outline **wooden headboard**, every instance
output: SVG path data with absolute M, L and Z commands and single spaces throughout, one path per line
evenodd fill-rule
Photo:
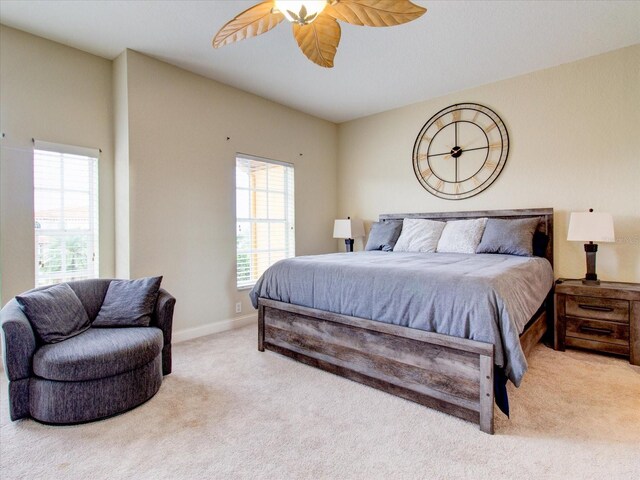
M 547 258 L 553 267 L 553 208 L 541 208 L 539 209 L 488 210 L 482 211 L 454 212 L 416 213 L 396 214 L 381 214 L 379 217 L 380 221 L 394 220 L 398 220 L 406 218 L 419 219 L 442 220 L 455 220 L 487 217 L 492 218 L 511 219 L 540 217 L 540 221 L 538 225 L 538 231 L 544 233 L 548 238 L 547 248 L 544 257 Z

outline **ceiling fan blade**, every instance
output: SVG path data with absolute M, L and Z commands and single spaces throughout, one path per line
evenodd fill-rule
M 266 32 L 278 25 L 285 18 L 281 12 L 273 12 L 274 2 L 270 0 L 256 5 L 246 10 L 238 15 L 232 20 L 223 26 L 213 39 L 212 44 L 215 49 L 231 43 L 256 36 Z
M 418 18 L 426 12 L 425 8 L 414 4 L 408 0 L 338 0 L 337 2 L 328 5 L 322 13 L 328 15 L 338 20 L 344 21 L 355 25 L 379 27 L 386 26 L 394 26 L 409 22 Z
M 341 36 L 341 29 L 336 19 L 323 15 L 319 15 L 312 23 L 305 25 L 293 24 L 293 34 L 302 52 L 313 62 L 323 67 L 332 68 L 334 59 Z

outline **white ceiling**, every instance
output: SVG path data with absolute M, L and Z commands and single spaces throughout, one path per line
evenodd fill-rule
M 359 27 L 341 23 L 342 37 L 333 69 L 324 69 L 308 61 L 299 50 L 286 21 L 264 35 L 214 50 L 211 46 L 212 37 L 223 24 L 258 1 L 60 1 L 0 0 L 0 21 L 4 24 L 110 59 L 117 57 L 125 48 L 130 48 L 191 71 L 331 121 L 341 122 L 605 52 L 640 42 L 640 1 L 441 1 L 419 0 L 414 2 L 429 9 L 424 16 L 409 24 L 387 28 Z

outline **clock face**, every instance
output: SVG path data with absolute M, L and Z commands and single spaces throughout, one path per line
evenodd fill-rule
M 456 200 L 472 197 L 487 188 L 500 174 L 506 162 L 509 149 L 509 140 L 506 128 L 499 116 L 489 108 L 474 103 L 455 104 L 442 110 L 429 119 L 418 134 L 413 151 L 413 165 L 416 176 L 423 187 L 432 194 L 442 198 Z

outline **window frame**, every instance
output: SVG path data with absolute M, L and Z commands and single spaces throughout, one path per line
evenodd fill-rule
M 248 223 L 253 225 L 262 224 L 283 224 L 285 235 L 284 240 L 285 244 L 284 253 L 284 258 L 291 258 L 295 256 L 295 164 L 237 152 L 235 156 L 235 195 L 236 203 L 235 207 L 236 227 L 236 289 L 241 290 L 252 289 L 259 277 L 259 266 L 249 259 L 249 280 L 240 280 L 239 257 L 242 254 L 252 255 L 261 253 L 282 252 L 282 249 L 252 247 L 248 249 L 240 249 L 239 242 L 239 223 Z M 239 191 L 259 193 L 265 194 L 267 204 L 266 208 L 269 213 L 269 193 L 275 193 L 282 194 L 284 198 L 284 219 L 278 219 L 251 217 L 239 217 L 237 201 Z M 239 164 L 241 160 L 285 167 L 283 190 L 270 190 L 267 177 L 265 188 L 252 187 L 250 182 L 248 187 L 239 186 L 237 179 Z M 276 263 L 269 258 L 268 265 Z
M 99 178 L 100 150 L 82 147 L 45 142 L 34 140 L 33 158 L 34 238 L 34 278 L 36 287 L 50 285 L 60 282 L 94 278 L 99 278 L 100 267 L 99 263 L 99 194 Z M 88 198 L 88 229 L 67 229 L 65 223 L 69 219 L 65 214 L 65 197 L 67 193 L 86 194 Z M 37 200 L 38 194 L 44 192 L 53 192 L 59 195 L 59 203 L 51 209 L 59 213 L 58 227 L 40 228 L 36 209 L 38 204 Z M 57 156 L 59 168 L 59 175 L 54 186 L 40 186 L 36 178 L 38 154 Z M 53 272 L 42 272 L 40 267 L 43 255 L 41 247 L 44 243 L 41 237 L 46 237 L 60 240 L 64 246 L 60 252 L 60 270 Z M 66 242 L 72 238 L 85 237 L 87 241 L 87 268 L 80 270 L 67 270 L 67 256 L 70 250 Z M 88 186 L 86 190 L 65 186 L 65 168 L 68 162 L 87 161 Z

